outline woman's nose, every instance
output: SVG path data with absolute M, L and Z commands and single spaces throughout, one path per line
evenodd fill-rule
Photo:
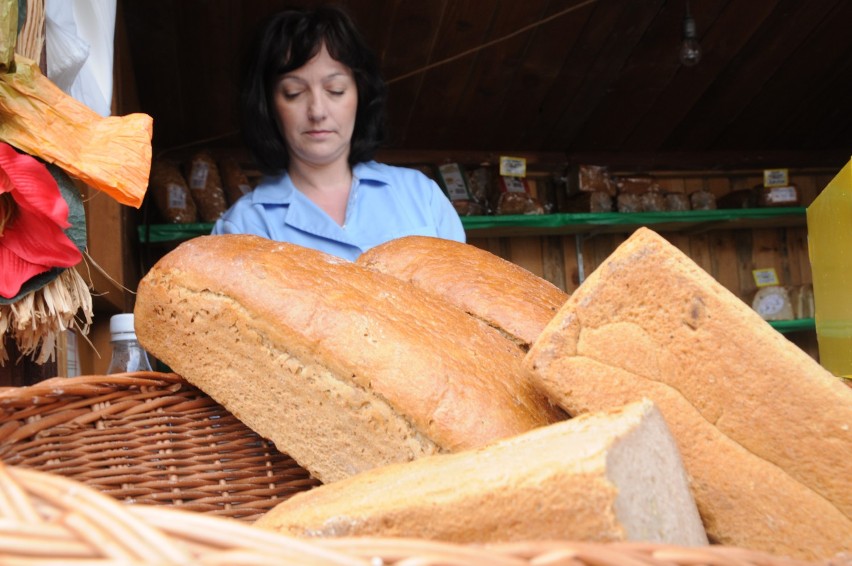
M 326 117 L 326 108 L 321 96 L 313 95 L 311 98 L 308 108 L 308 118 L 312 121 L 320 121 Z

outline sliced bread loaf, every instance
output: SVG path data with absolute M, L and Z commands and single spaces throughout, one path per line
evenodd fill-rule
M 706 545 L 707 539 L 695 506 L 676 445 L 659 411 L 646 399 L 623 408 L 564 421 L 497 442 L 483 449 L 426 457 L 414 462 L 380 468 L 296 495 L 267 512 L 255 525 L 294 536 L 383 536 L 423 538 L 459 542 L 485 542 L 560 539 L 595 541 L 641 540 L 688 545 Z

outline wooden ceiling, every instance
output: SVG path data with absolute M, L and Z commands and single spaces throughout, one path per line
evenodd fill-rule
M 681 154 L 741 156 L 781 155 L 806 164 L 841 166 L 852 153 L 852 2 L 845 0 L 692 0 L 690 4 L 704 56 L 698 65 L 684 68 L 678 60 L 685 8 L 684 0 L 352 0 L 337 2 L 348 9 L 379 56 L 389 86 L 390 148 L 405 149 L 558 152 L 573 155 L 638 155 L 650 159 Z M 287 6 L 317 4 L 311 1 L 211 0 L 124 0 L 120 2 L 128 48 L 119 58 L 123 66 L 125 111 L 141 109 L 155 118 L 155 147 L 162 149 L 198 142 L 235 143 L 237 126 L 234 107 L 241 49 L 245 39 L 265 16 Z

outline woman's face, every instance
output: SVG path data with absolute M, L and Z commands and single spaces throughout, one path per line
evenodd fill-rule
M 303 66 L 282 76 L 275 86 L 273 98 L 279 127 L 288 147 L 291 164 L 325 165 L 348 159 L 350 144 L 354 128 L 358 99 L 357 87 L 352 72 L 348 67 L 332 58 L 323 44 L 318 53 Z

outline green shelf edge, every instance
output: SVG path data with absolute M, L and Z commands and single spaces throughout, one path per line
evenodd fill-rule
M 775 321 L 769 321 L 769 324 L 778 331 L 782 333 L 801 331 L 806 331 L 815 330 L 815 318 L 804 318 L 802 319 Z
M 608 227 L 654 226 L 660 224 L 681 224 L 690 226 L 741 221 L 753 221 L 758 222 L 789 217 L 799 219 L 804 223 L 806 216 L 806 207 L 785 207 L 780 208 L 736 209 L 673 212 L 609 213 L 566 213 L 535 215 L 475 216 L 460 217 L 464 228 L 474 234 L 479 231 L 522 228 L 532 234 L 539 229 L 542 233 L 571 227 L 573 232 L 593 231 L 597 228 Z M 208 234 L 212 228 L 212 223 L 196 223 L 192 224 L 164 224 L 142 225 L 138 227 L 139 242 L 144 243 L 164 243 L 184 240 Z

